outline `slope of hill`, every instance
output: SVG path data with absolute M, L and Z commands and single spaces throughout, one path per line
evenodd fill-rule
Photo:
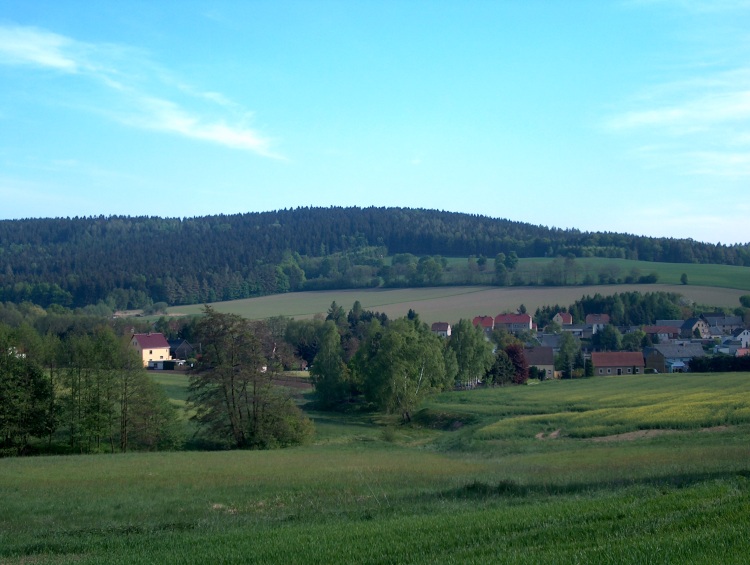
M 590 256 L 681 263 L 707 263 L 750 266 L 750 244 L 727 246 L 692 241 L 608 233 L 592 233 L 543 227 L 501 219 L 431 210 L 395 208 L 301 208 L 269 212 L 195 218 L 107 217 L 9 220 L 0 222 L 0 301 L 29 301 L 45 307 L 49 305 L 78 306 L 105 301 L 113 308 L 141 307 L 152 302 L 182 304 L 242 298 L 295 290 L 377 286 L 385 283 L 381 273 L 386 254 L 496 257 L 497 253 L 515 253 L 520 257 Z

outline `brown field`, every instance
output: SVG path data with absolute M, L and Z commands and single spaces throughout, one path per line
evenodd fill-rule
M 311 318 L 318 314 L 324 314 L 333 300 L 348 310 L 357 299 L 364 308 L 386 313 L 391 318 L 405 316 L 410 309 L 415 310 L 425 322 L 445 321 L 454 322 L 462 318 L 471 318 L 477 315 L 494 315 L 506 311 L 514 311 L 523 303 L 532 314 L 538 307 L 546 305 L 568 306 L 585 295 L 593 295 L 597 293 L 604 295 L 633 291 L 644 293 L 657 291 L 676 292 L 699 304 L 733 308 L 739 306 L 739 297 L 748 292 L 739 290 L 713 287 L 654 284 L 650 285 L 606 285 L 563 287 L 442 287 L 399 289 L 363 289 L 292 293 L 217 303 L 212 305 L 218 312 L 233 312 L 252 319 L 262 319 L 278 315 L 300 319 Z M 169 309 L 170 315 L 188 315 L 201 313 L 202 305 L 175 306 Z

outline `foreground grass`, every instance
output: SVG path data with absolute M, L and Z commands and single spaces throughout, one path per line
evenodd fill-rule
M 445 394 L 433 399 L 420 414 L 421 426 L 398 426 L 382 416 L 314 414 L 319 433 L 314 446 L 268 452 L 188 452 L 0 460 L 0 563 L 494 563 L 686 563 L 745 563 L 750 550 L 746 527 L 750 520 L 750 425 L 737 416 L 750 401 L 750 375 L 687 375 L 676 377 L 623 377 Z M 626 441 L 593 441 L 605 435 L 649 427 L 642 417 L 685 402 L 692 410 L 671 412 L 668 433 Z M 591 425 L 561 418 L 560 414 L 587 414 L 600 429 L 598 433 L 575 433 Z M 728 406 L 713 413 L 694 406 Z M 563 429 L 553 440 L 548 433 Z

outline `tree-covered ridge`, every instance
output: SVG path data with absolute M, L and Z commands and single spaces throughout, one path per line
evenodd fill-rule
M 668 262 L 694 262 L 750 266 L 750 244 L 727 246 L 684 240 L 557 229 L 490 217 L 423 209 L 334 207 L 330 208 L 300 208 L 268 212 L 186 218 L 132 217 L 101 217 L 9 220 L 0 221 L 0 301 L 28 301 L 43 305 L 80 306 L 105 301 L 114 308 L 140 307 L 155 302 L 178 304 L 215 301 L 305 289 L 409 283 L 408 277 L 382 271 L 384 255 L 409 253 L 418 256 L 467 256 L 488 257 L 515 252 L 518 257 L 601 256 Z M 422 277 L 428 284 L 431 265 L 423 265 Z

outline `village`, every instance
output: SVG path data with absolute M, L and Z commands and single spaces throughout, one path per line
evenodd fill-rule
M 750 356 L 750 331 L 739 316 L 715 315 L 706 314 L 685 320 L 658 320 L 652 325 L 617 327 L 611 326 L 609 314 L 588 314 L 582 324 L 574 324 L 572 314 L 559 311 L 546 328 L 539 328 L 529 313 L 519 312 L 474 317 L 472 323 L 483 330 L 487 341 L 496 341 L 496 332 L 507 332 L 524 341 L 524 351 L 529 367 L 535 367 L 541 378 L 560 378 L 563 373 L 559 360 L 560 349 L 566 333 L 572 336 L 585 362 L 593 367 L 592 375 L 601 376 L 642 374 L 681 373 L 690 371 L 689 363 L 692 359 L 715 355 L 738 357 Z M 630 347 L 616 346 L 610 342 L 603 347 L 595 347 L 597 333 L 601 337 L 605 332 L 619 336 L 640 337 L 635 340 L 626 340 Z M 446 322 L 436 322 L 431 325 L 431 332 L 445 338 L 451 337 L 452 325 Z

